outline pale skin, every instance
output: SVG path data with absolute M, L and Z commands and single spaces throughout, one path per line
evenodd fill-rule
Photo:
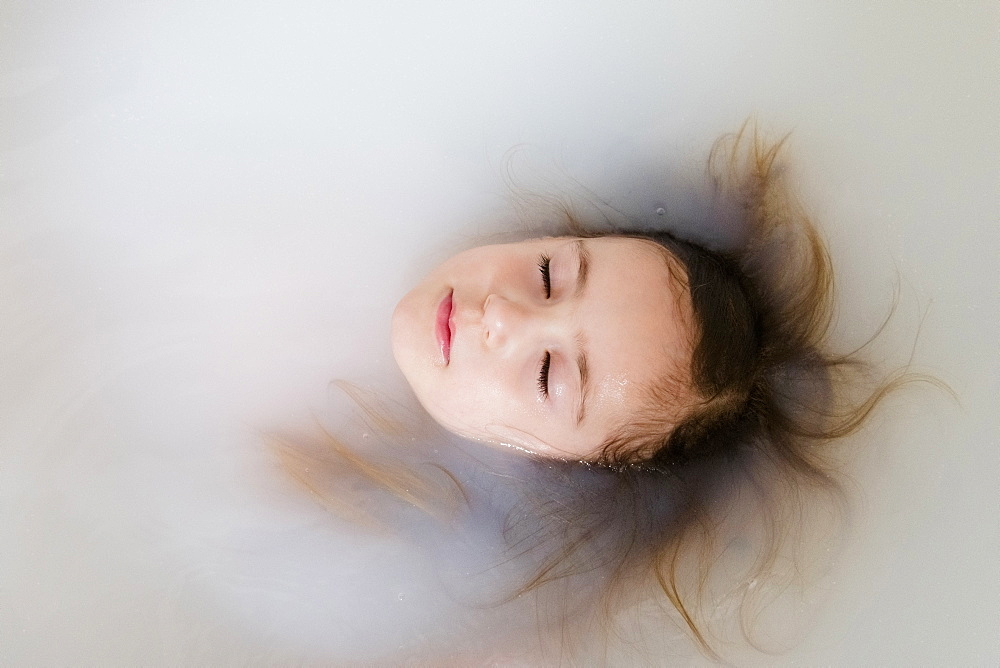
M 611 434 L 648 401 L 648 388 L 668 375 L 687 368 L 690 358 L 690 296 L 682 274 L 662 248 L 647 240 L 613 237 L 590 238 L 554 237 L 509 244 L 477 247 L 456 255 L 430 272 L 396 307 L 392 321 L 393 355 L 422 405 L 446 429 L 469 438 L 515 447 L 538 455 L 573 460 L 591 460 Z

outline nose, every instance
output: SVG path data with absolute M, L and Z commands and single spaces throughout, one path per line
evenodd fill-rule
M 511 304 L 507 299 L 495 294 L 489 294 L 486 299 L 483 308 L 483 335 L 486 343 L 490 348 L 495 348 L 504 344 L 512 327 L 516 328 L 516 324 L 520 318 Z
M 485 301 L 483 309 L 483 333 L 486 345 L 492 349 L 515 346 L 519 343 L 541 336 L 554 325 L 553 318 L 542 309 L 534 305 L 521 303 L 497 294 L 490 294 Z

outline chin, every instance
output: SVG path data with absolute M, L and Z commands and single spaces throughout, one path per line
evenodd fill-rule
M 413 348 L 414 343 L 412 329 L 409 325 L 408 311 L 405 298 L 396 305 L 392 316 L 390 330 L 390 343 L 393 357 L 397 366 L 403 374 L 408 384 L 413 388 L 414 374 L 413 364 L 417 356 Z

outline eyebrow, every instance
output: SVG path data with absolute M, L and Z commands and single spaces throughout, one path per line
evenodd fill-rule
M 577 357 L 577 363 L 580 381 L 580 401 L 577 412 L 576 424 L 579 428 L 585 418 L 586 404 L 590 389 L 589 385 L 588 362 L 586 352 L 586 342 L 581 332 L 577 337 L 578 346 L 580 351 Z M 591 261 L 591 256 L 582 238 L 574 243 L 574 248 L 578 257 L 578 267 L 575 291 L 575 297 L 580 298 L 585 290 Z
M 583 240 L 581 239 L 574 242 L 574 248 L 578 258 L 578 268 L 575 292 L 575 295 L 578 299 L 582 294 L 586 285 L 591 260 L 591 256 L 589 251 L 585 245 Z
M 588 370 L 586 353 L 581 350 L 578 356 L 577 361 L 580 376 L 581 390 L 581 397 L 577 412 L 577 418 L 576 420 L 578 428 L 582 423 L 585 417 L 586 405 L 586 401 L 588 397 L 589 388 L 588 379 Z

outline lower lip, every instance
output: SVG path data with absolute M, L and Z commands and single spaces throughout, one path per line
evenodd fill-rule
M 445 365 L 449 364 L 450 360 L 450 352 L 452 336 L 450 321 L 453 305 L 453 301 L 452 297 L 453 293 L 449 293 L 440 304 L 437 310 L 436 323 L 436 333 L 437 339 Z

